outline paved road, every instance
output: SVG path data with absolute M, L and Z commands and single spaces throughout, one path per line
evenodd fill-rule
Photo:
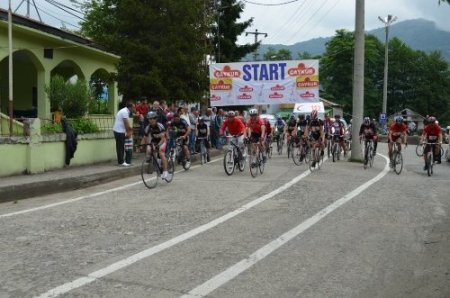
M 449 197 L 450 165 L 446 163 L 436 167 L 434 177 L 427 178 L 421 168 L 423 163 L 414 155 L 414 147 L 405 151 L 405 168 L 400 177 L 386 169 L 386 159 L 378 155 L 373 169 L 364 170 L 356 163 L 326 161 L 321 171 L 310 173 L 305 166 L 296 166 L 284 156 L 274 156 L 267 165 L 265 174 L 252 179 L 247 169 L 230 177 L 225 175 L 221 160 L 177 174 L 171 184 L 161 183 L 153 190 L 148 190 L 134 177 L 86 189 L 9 203 L 0 204 L 0 297 L 52 297 L 55 293 L 65 297 L 207 297 L 450 297 L 450 202 Z M 379 153 L 386 154 L 385 144 L 380 144 Z

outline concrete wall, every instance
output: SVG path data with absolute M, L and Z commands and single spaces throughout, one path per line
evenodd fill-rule
M 0 177 L 26 173 L 32 174 L 41 173 L 49 170 L 61 168 L 65 166 L 65 144 L 66 134 L 40 135 L 40 122 L 37 118 L 31 125 L 29 138 L 6 139 L 9 143 L 0 143 L 0 156 L 4 157 L 0 169 Z M 71 161 L 71 165 L 83 165 L 112 160 L 116 158 L 115 146 L 115 142 L 112 130 L 99 133 L 82 135 L 78 136 L 78 146 L 74 157 Z

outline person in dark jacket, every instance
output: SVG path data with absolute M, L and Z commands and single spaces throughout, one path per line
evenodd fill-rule
M 78 142 L 77 141 L 77 134 L 68 122 L 67 119 L 63 118 L 62 120 L 62 124 L 63 132 L 66 133 L 66 139 L 65 143 L 66 147 L 65 162 L 66 165 L 70 165 L 70 160 L 74 157 L 75 151 L 76 151 Z

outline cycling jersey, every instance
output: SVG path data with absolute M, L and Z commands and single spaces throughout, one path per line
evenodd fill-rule
M 151 137 L 151 141 L 153 144 L 157 144 L 160 142 L 161 138 L 161 134 L 165 132 L 165 128 L 164 127 L 161 123 L 158 122 L 154 125 L 148 125 L 145 129 L 145 136 L 149 136 Z
M 345 131 L 344 132 L 344 127 L 343 123 L 339 120 L 336 120 L 336 121 L 332 123 L 332 133 L 333 135 L 337 135 L 341 136 L 344 135 Z
M 407 127 L 406 125 L 402 123 L 400 124 L 395 123 L 391 125 L 390 130 L 389 130 L 392 136 L 392 140 L 394 141 L 401 137 L 401 136 L 407 132 Z
M 284 128 L 286 124 L 285 123 L 283 120 L 280 119 L 275 123 L 275 127 L 278 133 L 279 131 L 280 133 L 284 131 Z
M 306 120 L 302 119 L 304 120 L 299 120 L 297 124 L 297 133 L 299 137 L 303 135 L 305 131 L 308 124 Z
M 332 126 L 333 123 L 330 118 L 326 118 L 324 122 L 324 133 L 328 135 L 329 134 L 331 134 Z
M 289 134 L 296 128 L 297 122 L 295 119 L 292 119 L 288 121 L 287 126 L 287 130 L 289 133 Z
M 245 126 L 243 122 L 240 119 L 236 118 L 233 118 L 225 120 L 220 129 L 220 134 L 224 134 L 225 129 L 228 129 L 228 132 L 232 135 L 239 135 L 244 133 L 245 131 Z
M 250 119 L 247 124 L 247 127 L 251 129 L 252 134 L 261 134 L 262 132 L 262 127 L 264 124 L 263 120 L 259 117 L 255 118 L 257 119 Z
M 368 125 L 362 124 L 360 130 L 359 135 L 365 135 L 363 136 L 367 139 L 373 139 L 373 137 L 377 134 L 375 125 L 372 123 L 371 123 Z
M 440 135 L 442 131 L 440 126 L 436 124 L 428 124 L 424 129 L 423 133 L 427 136 L 427 140 L 430 142 L 435 142 L 438 140 L 438 136 Z
M 190 126 L 189 125 L 184 119 L 179 119 L 181 120 L 177 123 L 176 124 L 173 120 L 170 124 L 170 130 L 171 130 L 176 133 L 176 137 L 180 137 L 185 135 L 187 131 Z
M 311 138 L 312 138 L 317 141 L 320 139 L 321 133 L 321 124 L 319 120 L 318 119 L 314 119 L 309 122 L 308 126 Z
M 266 128 L 266 134 L 270 135 L 272 130 L 269 120 L 265 118 L 266 119 L 263 119 L 264 124 Z

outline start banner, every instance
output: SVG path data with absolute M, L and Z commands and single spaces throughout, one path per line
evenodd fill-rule
M 266 61 L 235 63 L 222 63 L 212 64 L 209 66 L 210 86 L 210 100 L 211 106 L 257 105 L 296 103 L 308 103 L 319 102 L 319 60 L 290 60 L 288 61 Z

